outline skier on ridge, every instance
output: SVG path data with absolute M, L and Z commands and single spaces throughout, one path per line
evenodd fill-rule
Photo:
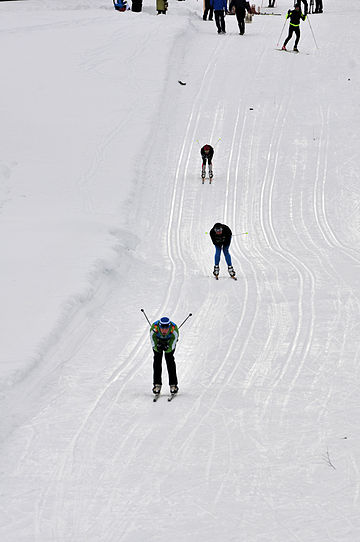
M 221 249 L 223 251 L 226 262 L 228 265 L 228 270 L 230 277 L 235 278 L 236 273 L 233 268 L 231 258 L 229 251 L 229 247 L 231 242 L 232 234 L 231 229 L 226 225 L 220 223 L 216 223 L 210 231 L 210 236 L 212 241 L 215 246 L 215 263 L 213 273 L 216 279 L 218 278 L 219 272 L 219 266 L 221 253 Z
M 300 37 L 300 20 L 305 21 L 307 13 L 307 9 L 306 8 L 307 4 L 305 4 L 305 15 L 301 11 L 300 3 L 295 4 L 293 11 L 289 9 L 286 18 L 290 18 L 289 32 L 287 37 L 281 49 L 287 51 L 286 46 L 295 31 L 296 38 L 293 50 L 296 52 L 299 52 L 297 47 Z

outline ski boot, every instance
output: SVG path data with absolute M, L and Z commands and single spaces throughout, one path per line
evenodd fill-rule
M 231 278 L 234 278 L 236 274 L 234 270 L 232 265 L 230 266 L 228 266 L 228 271 Z
M 209 166 L 209 182 L 211 183 L 213 176 L 212 166 L 210 164 Z
M 282 48 L 283 51 L 286 51 L 287 50 L 285 45 L 283 45 Z
M 218 279 L 219 273 L 219 265 L 215 265 L 214 267 L 213 274 L 214 275 L 216 279 Z
M 179 389 L 177 385 L 170 385 L 170 391 L 171 395 L 175 395 L 178 391 L 178 389 Z
M 159 395 L 161 390 L 161 386 L 162 387 L 160 384 L 156 384 L 154 385 L 152 390 L 155 395 Z
M 206 175 L 206 167 L 205 163 L 202 167 L 201 177 L 203 181 L 203 183 Z
M 295 47 L 294 46 L 293 51 L 298 53 L 299 51 L 297 47 Z

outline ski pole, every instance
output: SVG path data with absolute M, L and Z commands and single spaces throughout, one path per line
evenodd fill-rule
M 281 38 L 281 37 L 283 33 L 285 26 L 287 18 L 286 20 L 285 18 L 285 21 L 281 31 L 281 33 L 278 40 L 277 45 L 278 48 Z
M 185 319 L 178 327 L 179 330 L 183 325 L 192 315 L 192 313 L 189 313 L 189 314 Z
M 319 49 L 319 48 L 316 41 L 312 27 L 312 25 L 311 25 L 309 16 L 307 16 L 307 17 L 310 27 L 313 38 L 317 49 Z
M 151 326 L 151 324 L 143 308 L 142 307 L 141 311 L 144 315 L 146 319 L 149 324 L 150 328 Z
M 214 149 L 216 147 L 219 141 L 221 141 L 221 136 L 216 142 L 214 146 Z

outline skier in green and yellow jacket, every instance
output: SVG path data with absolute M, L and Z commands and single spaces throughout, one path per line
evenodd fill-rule
M 178 389 L 178 382 L 176 370 L 176 366 L 174 356 L 176 345 L 179 335 L 178 326 L 167 317 L 163 317 L 151 324 L 150 333 L 150 338 L 153 350 L 154 357 L 153 360 L 153 393 L 159 394 L 162 386 L 162 358 L 164 353 L 167 366 L 171 395 L 177 393 Z

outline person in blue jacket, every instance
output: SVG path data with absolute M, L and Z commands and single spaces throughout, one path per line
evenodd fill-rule
M 125 11 L 129 9 L 129 7 L 127 4 L 126 0 L 113 0 L 113 2 L 115 10 L 124 12 Z
M 211 5 L 213 6 L 215 17 L 215 21 L 217 28 L 218 34 L 224 34 L 226 33 L 225 26 L 225 14 L 227 10 L 227 0 L 211 0 Z

